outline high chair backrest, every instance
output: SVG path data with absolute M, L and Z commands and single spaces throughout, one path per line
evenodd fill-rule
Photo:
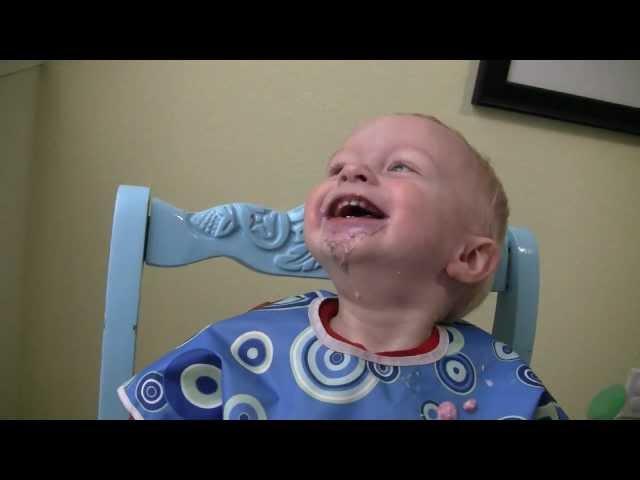
M 195 213 L 187 212 L 150 196 L 150 189 L 146 187 L 121 185 L 117 190 L 108 265 L 104 327 L 102 345 L 98 419 L 124 419 L 129 416 L 118 400 L 116 389 L 133 375 L 142 270 L 145 265 L 165 267 L 186 265 L 212 257 L 227 256 L 258 272 L 274 275 L 325 279 L 327 275 L 306 248 L 303 236 L 303 205 L 283 213 L 265 207 L 243 203 L 225 204 Z M 492 334 L 499 340 L 511 346 L 525 362 L 530 363 L 534 342 L 539 292 L 539 258 L 536 240 L 530 230 L 509 226 L 501 262 L 496 274 L 492 290 L 498 293 Z M 257 304 L 265 299 L 256 299 Z

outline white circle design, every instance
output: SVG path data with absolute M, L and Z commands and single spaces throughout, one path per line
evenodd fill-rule
M 465 366 L 460 362 L 456 360 L 452 360 L 446 364 L 446 371 L 450 378 L 456 382 L 463 382 L 467 376 L 467 370 Z
M 449 342 L 449 346 L 446 355 L 453 355 L 460 352 L 463 348 L 465 344 L 464 337 L 462 333 L 457 328 L 449 326 L 444 326 L 445 329 L 450 337 Z
M 520 358 L 518 354 L 509 346 L 503 342 L 495 341 L 493 345 L 494 350 L 498 359 L 505 361 L 511 361 Z
M 148 404 L 153 405 L 163 400 L 163 390 L 162 386 L 158 380 L 152 378 L 142 382 L 141 389 L 144 399 Z
M 207 364 L 194 364 L 184 369 L 180 377 L 180 383 L 182 392 L 184 396 L 189 402 L 198 407 L 204 409 L 211 409 L 219 407 L 222 403 L 222 390 L 219 386 L 221 383 L 221 371 L 217 367 Z M 217 387 L 215 391 L 209 394 L 201 392 L 197 387 L 197 380 L 202 377 L 207 377 L 215 381 Z
M 333 371 L 338 371 L 345 367 L 348 363 L 350 359 L 348 355 L 345 355 L 335 351 L 328 349 L 324 355 L 324 362 L 327 368 Z M 339 363 L 333 363 L 332 357 L 337 355 L 341 355 L 342 359 Z
M 344 404 L 354 402 L 362 398 L 372 391 L 379 381 L 366 367 L 366 361 L 347 354 L 335 352 L 320 344 L 311 327 L 307 327 L 294 339 L 290 352 L 290 362 L 293 375 L 297 384 L 306 394 L 319 401 L 335 404 Z M 333 354 L 335 362 L 331 361 Z M 341 359 L 336 355 L 342 355 Z
M 237 362 L 250 371 L 257 374 L 261 374 L 267 371 L 271 365 L 273 358 L 273 345 L 269 337 L 261 331 L 249 331 L 239 336 L 232 344 L 230 348 L 232 355 Z
M 421 408 L 421 415 L 424 420 L 438 420 L 438 403 L 433 401 L 426 401 Z
M 223 418 L 229 421 L 232 410 L 239 405 L 247 405 L 253 409 L 258 420 L 266 420 L 267 416 L 263 406 L 255 397 L 245 394 L 237 394 L 232 397 L 225 403 L 223 411 Z

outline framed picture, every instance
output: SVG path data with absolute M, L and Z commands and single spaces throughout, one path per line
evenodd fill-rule
M 509 110 L 607 129 L 640 135 L 640 61 L 628 60 L 508 60 L 504 61 L 480 61 L 471 104 Z

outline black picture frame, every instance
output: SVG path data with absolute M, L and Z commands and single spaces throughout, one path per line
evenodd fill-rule
M 479 61 L 479 67 L 471 103 L 475 105 L 502 109 L 535 115 L 584 125 L 633 134 L 640 135 L 640 109 L 633 107 L 531 86 L 507 81 L 511 60 Z

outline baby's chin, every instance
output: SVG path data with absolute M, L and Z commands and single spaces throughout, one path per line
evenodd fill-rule
M 373 232 L 366 228 L 350 228 L 346 230 L 324 232 L 318 237 L 314 243 L 314 256 L 322 265 L 327 272 L 331 272 L 333 268 L 338 267 L 343 270 L 348 270 L 350 265 L 355 263 L 359 264 L 374 263 L 379 260 L 382 253 L 382 246 L 375 235 L 381 228 Z
M 326 240 L 342 242 L 352 240 L 355 238 L 368 237 L 373 237 L 386 228 L 388 223 L 387 219 L 376 219 L 364 217 L 352 217 L 350 218 L 324 218 L 320 227 L 320 235 Z

